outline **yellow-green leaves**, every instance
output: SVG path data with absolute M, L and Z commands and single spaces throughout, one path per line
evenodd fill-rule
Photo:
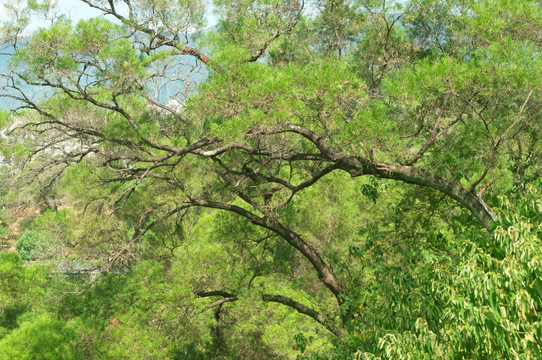
M 16 51 L 12 63 L 16 68 L 20 68 L 27 77 L 32 81 L 37 77 L 46 77 L 65 76 L 70 74 L 78 68 L 75 62 L 69 40 L 72 34 L 71 22 L 66 20 L 61 20 L 56 22 L 52 27 L 47 29 L 43 28 L 37 31 L 26 46 L 21 49 Z
M 78 332 L 74 323 L 65 323 L 61 320 L 57 319 L 53 316 L 45 314 L 29 314 L 20 322 L 20 327 L 12 332 L 0 341 L 0 358 L 5 359 L 16 359 L 26 360 L 35 359 L 37 353 L 41 359 L 47 360 L 60 359 L 77 359 L 82 355 L 75 345 L 78 336 Z
M 329 132 L 337 136 L 337 141 L 352 142 L 352 132 L 343 132 L 344 127 L 353 130 L 349 124 L 357 121 L 359 109 L 368 101 L 363 82 L 356 78 L 346 62 L 338 61 L 326 61 L 306 66 L 290 65 L 283 68 L 274 69 L 264 64 L 254 63 L 245 64 L 223 76 L 213 77 L 210 83 L 200 88 L 200 93 L 189 105 L 190 110 L 197 104 L 208 110 L 197 116 L 203 116 L 215 135 L 222 137 L 233 136 L 237 139 L 244 137 L 251 130 L 279 127 L 287 123 L 303 124 L 319 132 Z
M 112 36 L 116 36 L 114 35 L 121 30 L 118 25 L 114 24 L 102 17 L 97 17 L 78 22 L 74 30 L 75 33 L 71 40 L 73 47 L 84 54 L 94 55 L 100 52 L 102 48 L 110 44 Z
M 537 30 L 542 24 L 542 10 L 539 3 L 534 0 L 515 1 L 513 0 L 485 0 L 481 1 L 469 1 L 471 7 L 470 12 L 464 14 L 464 18 L 467 24 L 467 29 L 473 32 L 469 35 L 480 37 L 485 43 L 490 42 L 499 41 L 507 37 L 510 37 L 516 40 L 533 39 L 537 38 Z

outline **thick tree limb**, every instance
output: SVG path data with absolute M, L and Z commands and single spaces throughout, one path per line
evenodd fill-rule
M 319 323 L 325 327 L 331 332 L 339 338 L 343 336 L 343 332 L 338 328 L 330 321 L 316 311 L 305 306 L 299 303 L 292 299 L 279 295 L 273 295 L 263 294 L 262 299 L 266 302 L 276 302 L 285 305 L 294 309 L 298 312 L 306 315 L 312 318 Z
M 350 173 L 354 176 L 365 174 L 373 175 L 378 177 L 396 180 L 432 188 L 445 194 L 465 206 L 482 224 L 486 229 L 490 229 L 492 223 L 498 220 L 482 199 L 472 192 L 464 188 L 459 184 L 451 180 L 441 176 L 433 174 L 425 170 L 407 166 L 398 166 L 385 163 L 375 162 L 362 166 L 356 166 L 346 165 L 342 168 Z
M 346 290 L 340 282 L 329 265 L 324 261 L 316 250 L 308 244 L 296 233 L 286 227 L 277 220 L 269 216 L 261 217 L 245 209 L 235 205 L 201 199 L 191 198 L 192 204 L 199 206 L 225 210 L 232 212 L 244 217 L 252 223 L 270 230 L 283 238 L 306 258 L 310 261 L 314 268 L 317 272 L 320 279 L 325 285 L 334 295 L 339 303 L 342 304 L 341 294 L 345 294 Z
M 235 297 L 237 296 L 224 291 L 218 290 L 214 291 L 200 292 L 196 292 L 194 293 L 196 297 L 202 297 L 221 296 L 226 298 L 229 297 Z
M 459 184 L 445 177 L 433 174 L 426 170 L 407 166 L 395 165 L 368 159 L 357 156 L 352 156 L 336 150 L 331 147 L 324 139 L 314 132 L 304 127 L 294 124 L 288 124 L 284 131 L 297 133 L 312 142 L 329 160 L 337 163 L 338 168 L 348 172 L 353 177 L 365 175 L 373 175 L 382 178 L 397 180 L 418 185 L 432 188 L 443 193 L 457 201 L 467 208 L 482 224 L 488 230 L 496 218 L 482 199 L 472 192 L 466 189 Z

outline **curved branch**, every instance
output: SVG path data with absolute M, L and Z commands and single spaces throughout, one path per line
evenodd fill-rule
M 335 296 L 340 305 L 343 301 L 340 295 L 346 293 L 346 290 L 340 282 L 329 265 L 324 261 L 316 250 L 308 244 L 296 233 L 286 227 L 277 220 L 271 217 L 260 217 L 245 209 L 235 205 L 200 199 L 190 198 L 193 205 L 230 211 L 244 217 L 252 223 L 270 230 L 280 236 L 309 260 L 317 272 L 320 279 L 324 284 Z
M 312 318 L 316 321 L 322 325 L 332 333 L 339 338 L 343 336 L 343 332 L 338 328 L 329 320 L 316 311 L 305 306 L 301 304 L 290 298 L 285 297 L 280 295 L 271 295 L 265 294 L 261 296 L 264 302 L 276 302 L 292 308 L 298 312 L 306 315 Z
M 229 292 L 218 290 L 214 291 L 209 291 L 205 292 L 205 291 L 200 292 L 196 292 L 194 293 L 196 297 L 202 297 L 221 296 L 226 298 L 229 297 L 236 297 L 236 295 L 228 293 Z
M 169 38 L 163 34 L 159 33 L 144 25 L 137 23 L 132 18 L 127 18 L 121 14 L 112 6 L 108 8 L 95 4 L 89 0 L 80 0 L 84 3 L 91 7 L 101 11 L 105 14 L 112 15 L 125 25 L 133 28 L 136 30 L 151 36 L 161 41 L 161 45 L 169 46 L 177 49 L 179 55 L 189 55 L 194 57 L 214 70 L 220 70 L 217 64 L 213 62 L 202 52 L 198 49 L 193 47 L 187 46 L 181 43 L 175 38 Z
M 325 140 L 316 133 L 309 129 L 295 124 L 287 124 L 287 128 L 281 131 L 286 132 L 294 132 L 304 137 L 313 143 L 329 160 L 337 163 L 338 168 L 347 172 L 353 177 L 365 175 L 373 175 L 382 178 L 391 179 L 432 188 L 441 192 L 457 201 L 468 209 L 482 224 L 486 229 L 490 229 L 492 223 L 497 220 L 490 209 L 481 198 L 472 192 L 466 189 L 459 184 L 445 177 L 431 173 L 427 170 L 406 166 L 395 165 L 368 159 L 357 156 L 352 156 L 336 150 L 327 144 Z
M 497 219 L 489 208 L 482 199 L 472 192 L 466 189 L 459 184 L 445 177 L 433 174 L 425 170 L 406 166 L 398 166 L 386 163 L 375 162 L 367 165 L 353 168 L 349 165 L 344 166 L 343 169 L 351 173 L 352 170 L 356 171 L 358 175 L 365 174 L 373 175 L 382 178 L 397 180 L 418 185 L 432 188 L 441 192 L 460 203 L 474 215 L 486 229 L 490 229 L 491 225 Z

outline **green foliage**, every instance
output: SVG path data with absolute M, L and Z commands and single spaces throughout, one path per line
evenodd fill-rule
M 39 257 L 43 250 L 44 246 L 44 242 L 38 233 L 29 230 L 20 235 L 16 243 L 16 248 L 22 260 L 34 260 Z
M 26 313 L 43 308 L 43 302 L 45 291 L 44 287 L 49 283 L 45 277 L 47 270 L 39 266 L 24 266 L 24 263 L 18 253 L 0 253 L 0 339 L 8 335 L 12 331 L 18 327 L 19 318 Z
M 299 359 L 303 358 L 301 356 L 305 351 L 310 343 L 313 339 L 312 337 L 306 338 L 303 333 L 299 333 L 294 335 L 295 347 L 296 349 L 301 355 L 298 356 L 298 360 Z
M 2 41 L 14 46 L 3 95 L 12 98 L 14 88 L 24 106 L 17 112 L 0 114 L 2 165 L 0 239 L 18 205 L 33 206 L 42 213 L 20 220 L 16 254 L 0 254 L 0 358 L 13 359 L 286 359 L 539 359 L 542 334 L 542 187 L 542 59 L 540 55 L 541 8 L 536 0 L 299 1 L 291 0 L 214 1 L 218 25 L 205 31 L 205 3 L 196 0 L 88 1 L 117 19 L 101 16 L 73 23 L 67 16 L 50 16 L 55 10 L 51 0 L 8 3 L 12 21 L 2 27 Z M 52 20 L 23 40 L 19 36 L 35 14 Z M 98 269 L 90 276 L 63 273 L 71 264 Z M 43 98 L 36 99 L 26 88 L 38 89 Z M 55 199 L 45 211 L 43 203 Z
M 379 179 L 374 177 L 371 177 L 368 184 L 363 184 L 361 187 L 361 193 L 375 204 L 381 193 L 385 193 L 387 190 L 386 188 L 388 187 L 386 183 Z
M 40 301 L 40 298 L 44 291 L 41 287 L 46 283 L 45 276 L 47 269 L 38 265 L 34 266 L 26 266 L 18 253 L 0 253 L 0 273 L 2 277 L 0 284 L 2 291 L 0 294 L 0 306 L 27 302 Z
M 19 327 L 0 340 L 0 359 L 41 359 L 45 360 L 68 359 L 80 359 L 82 354 L 76 347 L 77 334 L 76 330 L 76 326 L 72 323 L 67 324 L 55 318 L 48 314 L 35 314 L 21 317 Z
M 500 223 L 490 235 L 468 230 L 458 234 L 444 236 L 440 233 L 439 247 L 445 246 L 446 252 L 431 250 L 425 246 L 420 247 L 421 253 L 409 252 L 402 268 L 377 263 L 373 268 L 377 281 L 358 299 L 352 299 L 364 314 L 356 322 L 354 334 L 350 346 L 362 348 L 357 352 L 360 358 L 371 358 L 370 353 L 387 359 L 428 358 L 483 358 L 489 357 L 535 359 L 540 357 L 542 350 L 535 339 L 540 337 L 541 325 L 538 313 L 542 305 L 539 289 L 539 263 L 542 256 L 540 191 L 530 186 L 526 199 L 514 200 L 503 197 L 501 201 L 502 207 L 499 213 Z M 386 272 L 387 281 L 380 283 L 378 267 Z M 370 320 L 374 326 L 367 331 L 365 323 Z M 360 248 L 350 251 L 355 257 L 359 256 Z

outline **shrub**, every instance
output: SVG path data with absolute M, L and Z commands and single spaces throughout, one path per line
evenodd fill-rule
M 77 347 L 78 332 L 75 323 L 66 323 L 48 314 L 28 314 L 21 317 L 20 326 L 6 335 L 0 342 L 0 360 L 9 359 L 31 360 L 35 359 L 48 360 L 57 360 L 61 359 L 70 360 L 81 359 L 82 355 Z
M 35 260 L 37 256 L 43 249 L 43 241 L 38 233 L 31 231 L 27 231 L 19 237 L 16 243 L 16 248 L 20 256 L 24 260 Z

